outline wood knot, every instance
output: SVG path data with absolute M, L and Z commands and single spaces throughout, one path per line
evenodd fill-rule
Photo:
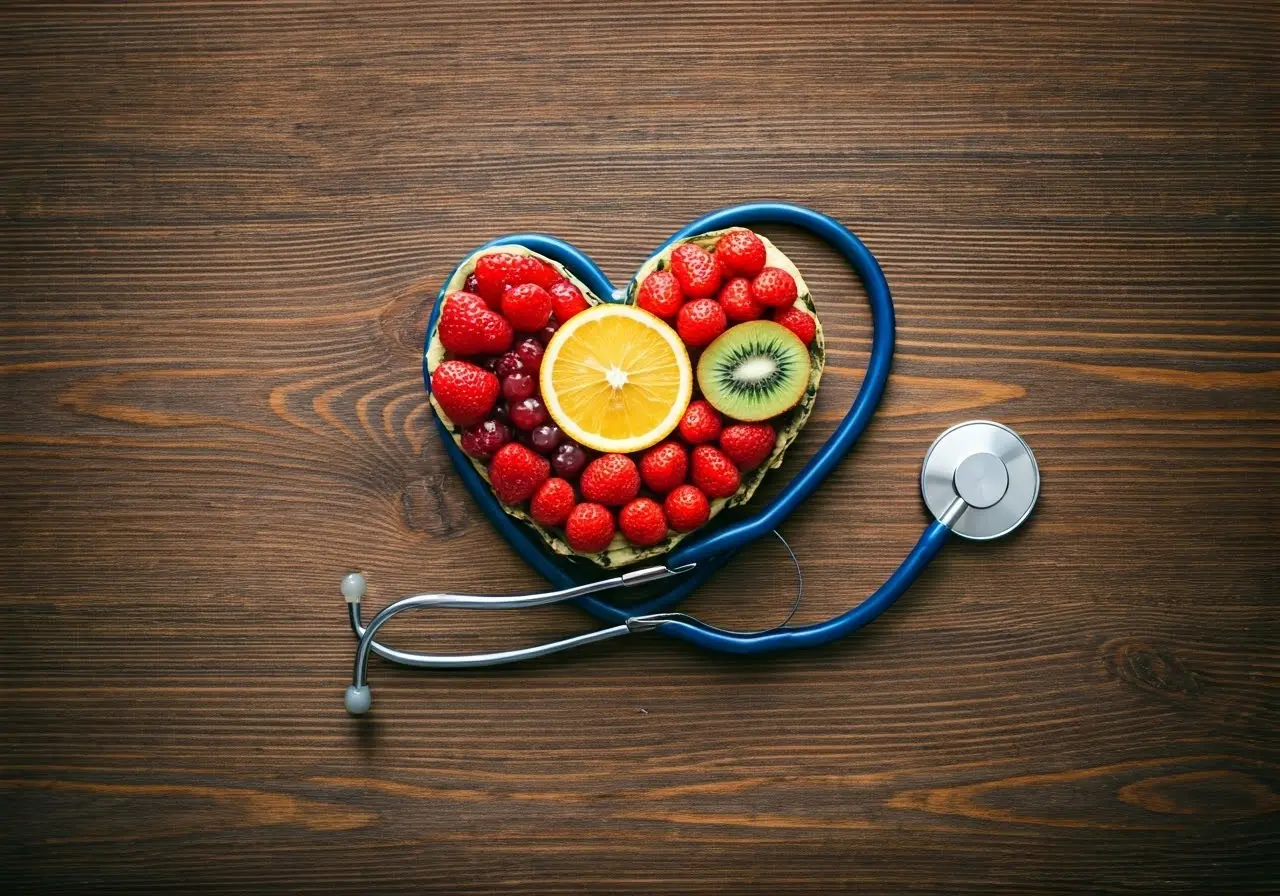
M 1280 810 L 1280 796 L 1264 781 L 1250 774 L 1234 769 L 1210 769 L 1145 778 L 1120 787 L 1118 797 L 1125 802 L 1150 812 L 1198 816 L 1203 818 L 1236 819 L 1266 815 Z
M 1187 668 L 1172 651 L 1134 639 L 1116 639 L 1104 645 L 1105 661 L 1109 672 L 1118 679 L 1145 691 L 1166 696 L 1194 696 L 1201 692 L 1203 685 L 1197 673 Z
M 402 516 L 406 527 L 412 531 L 420 531 L 444 538 L 456 537 L 468 529 L 470 525 L 470 506 L 460 488 L 456 488 L 457 478 L 451 474 L 435 474 L 414 480 L 407 484 L 401 494 Z
M 423 279 L 411 284 L 394 294 L 378 313 L 378 321 L 385 337 L 399 349 L 406 353 L 421 358 L 426 327 L 434 306 L 439 285 Z

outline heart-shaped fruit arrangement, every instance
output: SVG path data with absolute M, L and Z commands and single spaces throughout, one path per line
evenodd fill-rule
M 736 227 L 680 240 L 645 262 L 629 287 L 625 304 L 602 301 L 561 265 L 520 245 L 493 246 L 469 256 L 450 279 L 427 353 L 432 405 L 511 515 L 532 525 L 552 550 L 614 568 L 663 553 L 724 509 L 747 502 L 769 469 L 777 466 L 812 411 L 824 361 L 822 333 L 808 289 L 795 265 L 765 238 Z

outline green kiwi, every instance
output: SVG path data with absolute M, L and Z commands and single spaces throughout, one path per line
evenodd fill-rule
M 706 400 L 720 412 L 733 419 L 750 422 L 772 418 L 790 409 L 800 401 L 809 385 L 810 357 L 808 349 L 794 333 L 773 321 L 758 320 L 739 324 L 727 330 L 706 348 L 698 362 L 697 377 L 699 386 Z

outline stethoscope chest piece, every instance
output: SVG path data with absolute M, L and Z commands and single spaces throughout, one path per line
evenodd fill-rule
M 993 421 L 978 420 L 959 424 L 948 429 L 937 438 L 926 454 L 921 475 L 921 487 L 925 503 L 936 518 L 941 520 L 958 506 L 965 507 L 958 517 L 947 521 L 954 533 L 973 540 L 995 539 L 1007 534 L 1027 519 L 1038 497 L 1040 481 L 1038 466 L 1030 448 L 1012 429 Z

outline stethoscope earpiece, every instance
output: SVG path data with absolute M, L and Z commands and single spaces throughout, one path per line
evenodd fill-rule
M 358 604 L 366 593 L 367 583 L 365 578 L 360 572 L 351 572 L 342 579 L 340 589 L 343 596 L 348 603 Z

